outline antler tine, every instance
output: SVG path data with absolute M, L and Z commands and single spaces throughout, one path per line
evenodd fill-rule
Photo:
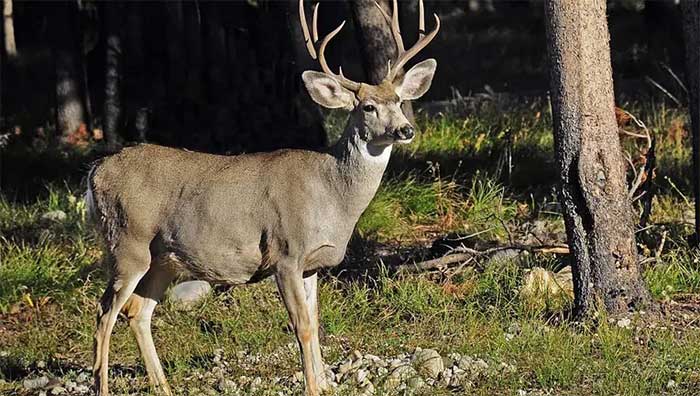
M 309 53 L 313 60 L 317 59 L 316 51 L 314 45 L 317 40 L 317 33 L 315 28 L 314 31 L 315 40 L 313 42 L 310 35 L 306 17 L 305 14 L 303 0 L 299 0 L 299 15 L 303 34 L 306 46 Z
M 428 34 L 421 38 L 408 50 L 399 56 L 395 64 L 388 77 L 389 80 L 393 80 L 405 64 L 413 57 L 430 43 L 434 38 L 438 32 L 440 27 L 440 20 L 436 13 L 434 15 L 436 27 Z
M 320 4 L 321 3 L 316 3 L 313 10 L 312 23 L 314 45 L 319 40 L 317 22 L 318 15 L 318 11 Z
M 334 30 L 324 37 L 317 51 L 315 45 L 319 40 L 317 23 L 318 19 L 319 2 L 314 6 L 312 18 L 312 31 L 310 32 L 307 20 L 305 14 L 303 0 L 299 0 L 299 15 L 302 27 L 302 31 L 307 49 L 312 58 L 319 61 L 322 71 L 336 79 L 341 85 L 348 89 L 355 91 L 360 90 L 361 84 L 346 78 L 342 73 L 342 67 L 339 74 L 333 73 L 327 63 L 325 56 L 325 48 L 332 38 L 336 36 L 345 24 L 345 20 Z
M 344 87 L 349 89 L 355 91 L 359 90 L 361 84 L 347 78 L 342 75 L 342 69 L 340 74 L 336 74 L 331 70 L 326 61 L 325 56 L 325 49 L 330 40 L 336 36 L 345 25 L 345 21 L 343 21 L 337 28 L 324 37 L 324 38 L 321 42 L 318 53 L 319 54 L 318 59 L 322 69 L 325 73 L 332 76 L 340 82 Z

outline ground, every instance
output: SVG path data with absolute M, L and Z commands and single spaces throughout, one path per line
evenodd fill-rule
M 396 151 L 379 193 L 361 219 L 344 265 L 322 274 L 321 298 L 324 356 L 334 373 L 341 373 L 337 394 L 368 394 L 372 388 L 376 394 L 573 395 L 693 395 L 700 385 L 700 254 L 687 245 L 693 219 L 689 190 L 689 145 L 683 112 L 663 105 L 619 104 L 641 121 L 656 138 L 657 171 L 650 223 L 638 232 L 639 251 L 654 304 L 636 312 L 612 317 L 601 311 L 591 320 L 576 323 L 568 314 L 570 300 L 531 305 L 519 297 L 525 275 L 532 266 L 557 271 L 566 266 L 567 256 L 542 253 L 505 254 L 495 258 L 481 257 L 455 267 L 415 273 L 410 264 L 443 255 L 442 242 L 457 239 L 475 249 L 509 245 L 550 245 L 566 243 L 556 194 L 549 109 L 539 100 L 504 103 L 493 100 L 447 115 L 422 113 L 417 141 Z M 105 285 L 97 242 L 85 222 L 81 188 L 76 178 L 39 180 L 43 191 L 28 199 L 24 194 L 4 194 L 0 205 L 0 394 L 16 395 L 87 392 L 97 298 Z M 259 395 L 302 394 L 298 353 L 285 311 L 271 281 L 215 292 L 190 311 L 183 311 L 168 301 L 157 308 L 153 324 L 155 343 L 176 394 L 250 394 Z M 115 394 L 146 394 L 150 392 L 134 339 L 123 319 L 116 327 L 111 349 L 111 387 Z M 432 348 L 441 356 L 444 366 L 435 379 L 415 358 Z M 636 138 L 622 137 L 631 162 L 638 166 L 645 145 Z M 417 368 L 395 383 L 390 377 L 400 364 Z M 643 135 L 644 128 L 622 119 L 624 130 Z M 57 156 L 64 165 L 72 160 Z

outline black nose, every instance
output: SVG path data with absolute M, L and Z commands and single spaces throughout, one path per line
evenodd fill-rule
M 395 130 L 394 133 L 397 139 L 404 140 L 408 140 L 413 138 L 415 134 L 414 129 L 411 125 L 407 124 Z

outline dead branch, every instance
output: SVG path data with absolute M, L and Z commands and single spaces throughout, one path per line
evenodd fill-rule
M 465 262 L 475 261 L 478 258 L 488 258 L 502 251 L 514 250 L 531 253 L 552 254 L 570 254 L 569 246 L 565 244 L 541 245 L 528 245 L 514 244 L 511 245 L 495 247 L 483 250 L 478 250 L 464 246 L 460 246 L 453 249 L 447 254 L 441 257 L 416 263 L 403 264 L 396 267 L 397 272 L 417 273 L 436 270 L 443 271 L 459 263 L 464 263 L 460 266 L 463 267 Z

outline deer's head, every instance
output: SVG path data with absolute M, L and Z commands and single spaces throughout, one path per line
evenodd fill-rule
M 393 16 L 387 15 L 379 4 L 375 3 L 390 26 L 397 48 L 398 56 L 394 63 L 388 59 L 388 73 L 384 80 L 377 85 L 355 82 L 344 76 L 341 67 L 338 74 L 333 73 L 325 60 L 324 51 L 328 43 L 343 28 L 345 21 L 322 39 L 317 51 L 315 44 L 319 42 L 317 26 L 318 3 L 314 8 L 311 34 L 309 30 L 304 11 L 303 0 L 299 0 L 299 13 L 307 48 L 312 58 L 319 61 L 322 71 L 304 71 L 302 77 L 309 94 L 316 103 L 327 108 L 343 108 L 351 110 L 349 124 L 368 145 L 379 147 L 386 146 L 396 143 L 408 143 L 414 138 L 414 129 L 401 109 L 401 102 L 418 99 L 429 90 L 437 64 L 434 59 L 428 59 L 418 63 L 405 73 L 401 73 L 403 66 L 430 42 L 436 35 L 440 26 L 440 19 L 434 14 L 435 28 L 426 35 L 425 30 L 423 1 L 419 0 L 419 38 L 415 45 L 406 51 L 400 32 L 398 20 L 397 0 L 393 0 Z

